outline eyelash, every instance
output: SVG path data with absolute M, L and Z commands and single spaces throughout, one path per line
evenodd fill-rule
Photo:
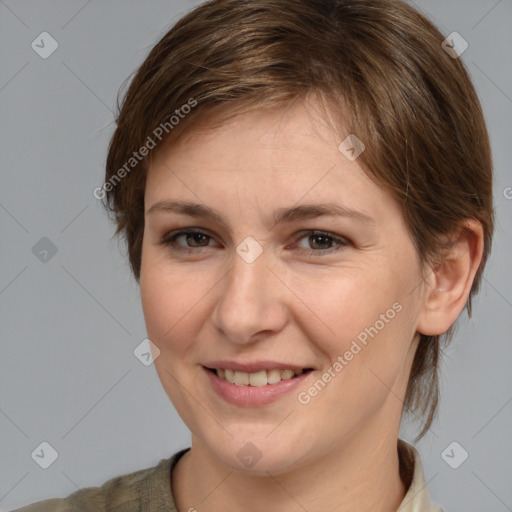
M 351 242 L 347 239 L 328 232 L 317 230 L 308 230 L 303 232 L 298 241 L 306 237 L 317 236 L 323 236 L 339 244 L 338 247 L 332 247 L 325 249 L 310 250 L 310 256 L 319 257 L 336 252 L 350 245 Z M 195 250 L 206 249 L 211 246 L 197 247 L 184 247 L 176 243 L 176 239 L 181 236 L 192 234 L 200 234 L 212 239 L 213 237 L 200 230 L 188 228 L 176 232 L 172 232 L 164 236 L 160 243 L 160 244 L 173 250 L 182 251 L 189 253 Z M 306 251 L 309 249 L 302 249 Z

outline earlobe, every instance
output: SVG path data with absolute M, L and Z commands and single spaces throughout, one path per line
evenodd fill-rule
M 440 256 L 440 260 L 431 270 L 431 275 L 426 285 L 422 309 L 417 328 L 418 333 L 433 336 L 446 332 L 459 316 L 467 302 L 475 276 L 482 259 L 484 247 L 483 228 L 480 222 L 474 219 L 467 219 L 456 233 L 452 233 L 445 238 L 449 244 Z

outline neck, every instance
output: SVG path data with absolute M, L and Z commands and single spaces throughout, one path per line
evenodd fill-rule
M 316 462 L 281 475 L 255 476 L 235 472 L 218 462 L 197 439 L 193 438 L 192 449 L 182 457 L 173 471 L 172 484 L 175 501 L 179 512 L 197 511 L 204 512 L 218 512 L 226 510 L 245 510 L 249 512 L 267 512 L 274 509 L 283 512 L 302 510 L 310 512 L 359 512 L 366 509 L 375 512 L 396 512 L 407 490 L 400 478 L 397 444 L 398 431 L 386 433 L 381 430 L 377 435 L 373 432 L 360 432 L 341 450 L 333 451 Z

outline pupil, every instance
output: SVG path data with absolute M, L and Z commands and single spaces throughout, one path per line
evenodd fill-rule
M 312 235 L 312 237 L 310 237 L 314 240 L 324 240 L 324 242 L 320 241 L 320 244 L 316 244 L 316 242 L 315 242 L 312 244 L 313 246 L 318 245 L 325 245 L 325 244 L 329 245 L 329 241 L 328 243 L 329 237 L 325 235 Z
M 191 236 L 194 243 L 195 244 L 200 244 L 204 241 L 205 235 L 203 235 L 199 233 L 194 233 L 189 236 Z

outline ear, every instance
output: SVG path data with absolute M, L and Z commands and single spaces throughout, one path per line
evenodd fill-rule
M 426 285 L 423 305 L 417 327 L 418 333 L 431 336 L 439 335 L 447 331 L 459 316 L 467 302 L 475 276 L 481 262 L 484 248 L 483 233 L 483 228 L 480 222 L 475 219 L 467 219 L 462 225 L 460 229 L 446 237 L 448 245 L 442 252 L 436 265 L 430 267 L 431 274 L 426 281 Z

